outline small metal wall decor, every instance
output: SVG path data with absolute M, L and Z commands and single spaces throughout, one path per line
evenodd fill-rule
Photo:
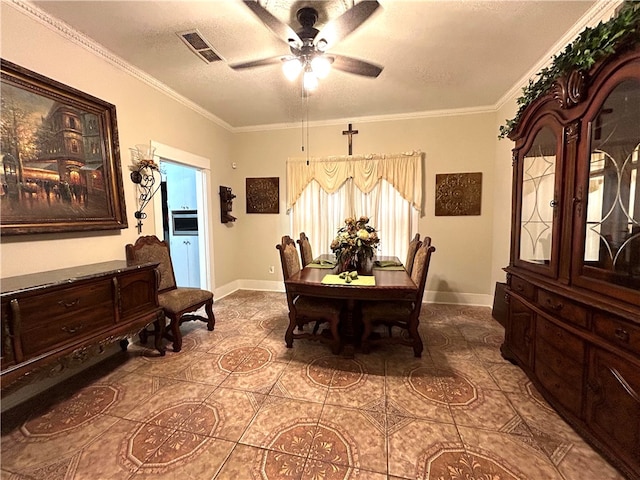
M 279 177 L 266 177 L 262 178 L 246 178 L 246 205 L 247 213 L 279 213 Z
M 481 215 L 482 172 L 475 173 L 436 174 L 436 188 L 435 211 L 435 216 L 450 216 Z

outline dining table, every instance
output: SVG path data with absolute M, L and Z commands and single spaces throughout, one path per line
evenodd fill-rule
M 349 283 L 339 278 L 335 265 L 335 256 L 331 254 L 323 254 L 302 269 L 285 280 L 286 288 L 289 294 L 345 300 L 345 307 L 341 321 L 340 334 L 344 357 L 352 357 L 359 342 L 360 329 L 359 306 L 362 301 L 388 300 L 409 301 L 415 300 L 418 288 L 398 258 L 393 256 L 374 256 L 372 275 L 359 275 L 359 279 Z

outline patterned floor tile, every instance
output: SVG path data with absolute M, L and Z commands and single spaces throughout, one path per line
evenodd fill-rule
M 237 442 L 243 434 L 265 400 L 266 395 L 258 394 L 248 391 L 219 388 L 210 395 L 202 404 L 197 406 L 190 417 L 178 426 L 178 430 L 185 430 L 194 433 Z
M 244 445 L 238 444 L 234 449 L 217 476 L 215 480 L 302 480 L 306 458 L 276 451 L 272 451 Z
M 545 455 L 532 445 L 524 442 L 514 433 L 500 432 L 462 427 L 457 427 L 464 444 L 464 451 L 452 454 L 449 459 L 450 468 L 457 468 L 464 472 L 463 478 L 499 478 L 507 480 L 518 480 L 523 478 L 553 480 L 562 480 L 562 476 Z
M 386 473 L 387 469 L 386 430 L 386 423 L 383 415 L 372 416 L 369 412 L 330 405 L 325 405 L 320 418 L 309 453 L 309 458 L 332 464 L 362 468 L 375 472 Z
M 239 441 L 243 444 L 272 450 L 306 458 L 310 448 L 322 409 L 322 404 L 295 400 L 269 395 Z
M 388 474 L 395 476 L 410 479 L 425 479 L 430 478 L 436 480 L 440 477 L 435 476 L 429 477 L 429 462 L 440 454 L 452 450 L 463 450 L 463 444 L 455 425 L 427 421 L 420 419 L 413 418 L 398 424 L 398 427 L 388 433 Z M 449 478 L 445 476 L 441 478 Z
M 354 356 L 333 355 L 326 344 L 302 339 L 287 349 L 283 337 L 289 322 L 285 293 L 238 291 L 215 302 L 216 328 L 211 333 L 201 321 L 183 324 L 183 351 L 160 356 L 134 338 L 126 354 L 112 356 L 33 399 L 2 414 L 2 464 L 0 480 L 128 480 L 132 479 L 249 480 L 405 480 L 514 479 L 582 480 L 586 472 L 599 480 L 622 480 L 622 476 L 565 423 L 536 390 L 521 370 L 502 358 L 499 351 L 504 330 L 490 315 L 490 308 L 437 304 L 423 305 L 419 330 L 426 347 L 421 358 L 415 358 L 411 348 L 383 344 L 365 356 L 356 347 Z
M 166 420 L 173 423 L 164 425 L 175 428 L 188 417 L 197 406 L 201 404 L 215 390 L 214 386 L 190 382 L 173 382 L 155 391 L 154 395 L 147 400 L 138 404 L 138 406 L 126 414 L 125 418 L 136 421 L 159 424 Z

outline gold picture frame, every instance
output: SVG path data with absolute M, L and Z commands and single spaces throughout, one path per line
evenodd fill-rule
M 2 90 L 0 114 L 2 133 L 0 148 L 0 231 L 2 235 L 121 229 L 128 227 L 121 168 L 115 106 L 109 103 L 5 60 L 1 58 L 1 86 Z

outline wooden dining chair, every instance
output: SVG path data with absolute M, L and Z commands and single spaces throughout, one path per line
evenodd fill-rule
M 340 315 L 342 308 L 342 302 L 338 300 L 297 295 L 290 293 L 285 281 L 285 287 L 289 312 L 289 325 L 285 335 L 286 347 L 292 348 L 294 339 L 309 339 L 323 341 L 328 341 L 334 354 L 339 353 L 341 345 L 339 330 Z M 300 261 L 295 242 L 286 234 L 276 247 L 279 251 L 284 280 L 301 271 Z M 322 332 L 318 333 L 319 325 L 328 322 L 331 334 L 330 338 L 325 337 Z M 304 332 L 302 327 L 308 323 L 316 323 L 312 332 Z M 298 333 L 294 333 L 296 327 L 300 328 Z
M 308 238 L 304 232 L 301 232 L 299 240 L 296 241 L 300 247 L 300 254 L 302 266 L 303 268 L 310 263 L 312 263 L 314 259 L 310 242 Z
M 363 333 L 361 339 L 361 345 L 363 353 L 369 353 L 371 344 L 382 343 L 402 344 L 413 347 L 415 357 L 420 357 L 423 350 L 423 344 L 418 329 L 420 312 L 431 256 L 435 249 L 429 241 L 421 243 L 416 252 L 411 277 L 417 288 L 415 298 L 409 301 L 371 301 L 363 302 L 361 309 L 363 328 Z M 374 327 L 380 324 L 387 325 L 389 334 L 375 339 L 371 337 Z M 400 334 L 393 337 L 393 327 L 400 327 Z
M 166 315 L 170 320 L 169 331 L 166 336 L 173 342 L 173 352 L 180 352 L 182 345 L 182 335 L 179 326 L 186 321 L 193 320 L 199 320 L 207 323 L 208 330 L 214 330 L 215 318 L 213 311 L 213 292 L 198 288 L 177 286 L 168 245 L 165 241 L 160 241 L 155 235 L 139 237 L 134 244 L 127 244 L 125 248 L 127 262 L 130 266 L 153 262 L 159 263 L 157 268 L 158 276 L 158 300 Z M 192 313 L 203 306 L 205 307 L 206 317 Z M 141 340 L 145 340 L 146 332 L 141 332 Z
M 415 256 L 417 250 L 420 245 L 420 235 L 421 234 L 417 233 L 414 238 L 410 241 L 407 254 L 406 261 L 404 265 L 406 270 L 409 275 L 411 275 L 414 260 Z

